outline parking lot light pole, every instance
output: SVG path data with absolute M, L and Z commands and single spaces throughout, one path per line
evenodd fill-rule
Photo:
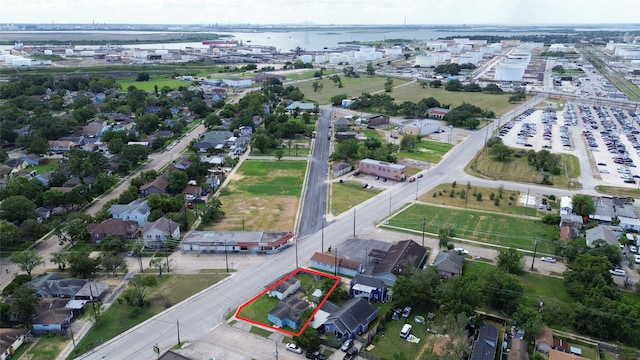
M 452 138 L 453 129 L 453 125 L 449 125 L 450 131 L 449 140 L 449 144 L 451 144 Z

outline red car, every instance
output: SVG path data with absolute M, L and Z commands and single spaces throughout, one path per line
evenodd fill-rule
M 186 204 L 185 202 L 185 207 L 189 209 L 194 209 L 194 205 L 191 203 L 187 202 Z
M 410 179 L 409 177 L 409 182 L 415 182 L 416 180 L 416 178 L 415 177 L 411 177 Z

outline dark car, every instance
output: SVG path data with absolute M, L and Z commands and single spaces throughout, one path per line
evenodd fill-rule
M 357 358 L 358 350 L 354 347 L 352 347 L 348 349 L 347 352 L 343 358 L 343 360 L 352 360 Z

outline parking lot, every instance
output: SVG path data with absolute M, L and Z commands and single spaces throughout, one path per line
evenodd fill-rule
M 640 183 L 640 169 L 635 169 L 640 162 L 640 114 L 606 106 L 566 103 L 562 110 L 546 109 L 529 109 L 504 125 L 498 133 L 505 145 L 516 148 L 526 148 L 538 151 L 545 149 L 555 153 L 567 153 L 579 157 L 590 156 L 593 175 L 601 184 L 632 187 Z M 581 148 L 586 148 L 589 154 L 582 153 Z

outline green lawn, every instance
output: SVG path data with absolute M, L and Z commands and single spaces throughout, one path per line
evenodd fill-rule
M 557 225 L 547 225 L 538 220 L 532 220 L 515 216 L 485 212 L 420 204 L 412 204 L 412 205 L 398 213 L 388 221 L 388 228 L 393 229 L 406 229 L 421 233 L 424 219 L 425 223 L 424 227 L 426 232 L 438 235 L 439 229 L 451 226 L 455 229 L 455 235 L 459 238 L 528 250 L 534 250 L 534 239 L 540 239 L 537 251 L 540 253 L 553 254 L 554 250 L 551 240 Z
M 270 331 L 256 326 L 252 326 L 250 330 L 250 333 L 256 334 L 262 336 L 266 338 L 270 336 L 273 332 Z
M 365 201 L 379 194 L 382 190 L 377 188 L 371 189 L 363 189 L 361 182 L 347 181 L 341 184 L 336 182 L 332 184 L 331 190 L 330 203 L 329 207 L 332 214 L 336 215 L 340 214 Z
M 16 353 L 15 358 L 18 359 L 55 359 L 62 350 L 68 340 L 62 336 L 39 336 L 34 338 L 36 342 L 28 351 L 27 348 L 32 345 L 28 343 L 22 345 Z
M 405 150 L 398 152 L 397 157 L 400 158 L 406 158 L 432 163 L 439 163 L 444 155 L 454 146 L 452 144 L 444 143 L 436 141 L 423 140 L 417 144 L 415 150 L 410 152 Z
M 136 315 L 131 313 L 129 306 L 115 302 L 102 315 L 100 319 L 77 345 L 74 351 L 69 357 L 69 360 L 99 345 L 138 324 L 163 311 L 167 308 L 180 302 L 227 277 L 227 274 L 216 274 L 178 275 L 165 275 L 158 278 L 158 287 L 148 289 L 147 298 L 150 302 L 150 306 L 143 309 Z M 157 276 L 153 274 L 144 274 L 151 276 Z M 45 358 L 56 358 L 55 357 L 43 357 Z
M 418 83 L 417 83 L 394 89 L 391 95 L 395 99 L 396 103 L 401 103 L 404 101 L 411 101 L 416 103 L 425 98 L 433 97 L 443 104 L 451 104 L 452 108 L 460 105 L 464 103 L 472 104 L 486 110 L 492 110 L 498 116 L 505 114 L 520 105 L 518 104 L 510 104 L 508 101 L 510 94 L 491 94 L 479 92 L 455 92 L 447 91 L 442 88 L 422 88 Z M 394 78 L 394 84 L 398 86 L 398 81 Z
M 341 89 L 331 81 L 328 76 L 324 76 L 320 81 L 323 86 L 322 90 L 317 93 L 313 91 L 312 85 L 315 81 L 309 81 L 297 84 L 296 85 L 305 96 L 305 99 L 320 104 L 326 104 L 330 103 L 330 98 L 336 95 L 345 94 L 349 97 L 359 97 L 363 92 L 372 93 L 384 90 L 384 84 L 387 78 L 380 76 L 368 76 L 364 75 L 358 78 L 344 77 L 342 73 L 337 75 L 340 76 L 343 86 Z M 394 86 L 396 86 L 407 83 L 407 80 L 397 79 L 393 79 Z M 390 95 L 397 100 L 400 98 L 393 91 Z
M 154 86 L 157 85 L 159 92 L 165 85 L 173 89 L 177 89 L 178 87 L 183 86 L 187 87 L 191 85 L 191 81 L 177 80 L 172 78 L 161 76 L 154 76 L 152 75 L 150 80 L 145 82 L 135 81 L 135 78 L 130 78 L 118 79 L 117 82 L 122 85 L 122 89 L 126 90 L 130 86 L 134 86 L 138 89 L 150 92 L 154 92 Z
M 251 302 L 240 311 L 238 315 L 243 318 L 264 324 L 269 324 L 268 317 L 268 313 L 274 309 L 280 300 L 274 297 L 271 297 L 265 294 Z
M 235 192 L 243 192 L 255 195 L 265 195 L 274 196 L 281 195 L 300 196 L 304 173 L 307 165 L 305 161 L 245 161 L 238 170 L 246 179 L 237 183 Z

